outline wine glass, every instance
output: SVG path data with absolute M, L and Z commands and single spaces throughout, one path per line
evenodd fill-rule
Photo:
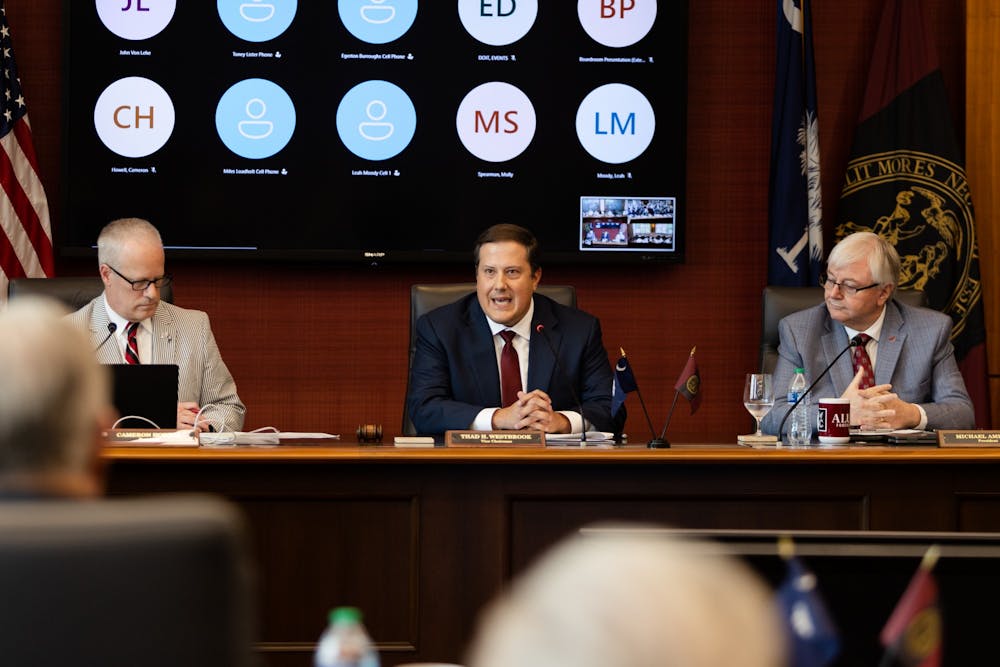
M 744 405 L 756 421 L 756 431 L 755 436 L 763 436 L 761 429 L 761 420 L 772 409 L 774 402 L 774 394 L 771 374 L 763 373 L 747 373 L 744 388 Z

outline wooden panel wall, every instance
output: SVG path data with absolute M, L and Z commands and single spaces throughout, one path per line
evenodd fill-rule
M 997 106 L 1000 101 L 1000 85 L 996 74 L 1000 69 L 1000 53 L 996 48 L 1000 35 L 1000 7 L 992 0 L 967 0 L 967 59 L 966 86 L 967 90 L 966 123 L 968 130 L 966 138 L 967 171 L 974 200 L 981 263 L 987 332 L 987 353 L 992 401 L 992 425 L 1000 425 L 1000 319 L 1000 305 L 997 300 L 1000 283 L 1000 264 L 996 261 L 1000 247 L 1000 130 L 997 126 Z
M 680 405 L 667 436 L 676 441 L 723 441 L 751 426 L 740 399 L 743 374 L 756 366 L 761 292 L 766 280 L 767 191 L 774 62 L 775 3 L 732 0 L 690 1 L 688 191 L 688 261 L 682 266 L 583 269 L 571 266 L 548 266 L 543 281 L 577 284 L 580 306 L 601 317 L 610 358 L 616 358 L 619 345 L 627 350 L 657 430 L 661 427 L 673 396 L 672 387 L 692 346 L 696 344 L 705 400 L 696 416 Z M 319 264 L 239 263 L 224 265 L 174 261 L 177 303 L 210 312 L 218 341 L 248 407 L 247 428 L 273 425 L 285 430 L 318 430 L 349 433 L 360 423 L 382 423 L 389 436 L 399 431 L 405 387 L 409 284 L 471 279 L 471 266 L 366 267 Z M 825 217 L 833 218 L 882 3 L 868 0 L 813 0 Z M 60 218 L 61 52 L 61 0 L 8 0 L 7 9 L 57 238 Z M 938 45 L 954 118 L 964 125 L 965 65 L 965 3 L 948 0 L 924 0 Z M 641 439 L 649 437 L 637 401 L 631 399 L 628 429 Z M 59 260 L 63 275 L 92 272 L 93 264 Z M 287 229 L 295 220 L 275 221 Z

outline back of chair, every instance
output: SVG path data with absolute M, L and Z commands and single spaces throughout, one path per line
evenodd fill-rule
M 95 275 L 85 276 L 42 278 L 17 278 L 10 280 L 8 287 L 8 298 L 12 300 L 18 297 L 30 295 L 51 297 L 60 301 L 72 311 L 78 310 L 103 292 L 103 283 L 100 277 Z M 161 299 L 169 303 L 173 303 L 172 285 L 167 285 L 160 290 Z
M 814 287 L 767 286 L 763 289 L 760 352 L 760 372 L 772 373 L 777 363 L 779 339 L 779 322 L 785 316 L 821 303 L 823 299 L 823 287 Z M 925 292 L 911 289 L 895 290 L 894 298 L 903 303 L 911 306 L 926 307 L 927 303 Z
M 0 662 L 6 665 L 60 666 L 69 665 L 196 667 L 241 667 L 256 664 L 253 647 L 256 611 L 249 551 L 242 517 L 231 503 L 212 497 L 195 495 L 86 501 L 66 500 L 0 500 Z
M 416 343 L 416 323 L 421 316 L 436 308 L 453 302 L 466 295 L 475 291 L 476 283 L 463 283 L 431 284 L 416 284 L 411 286 L 410 311 L 410 330 L 408 360 L 408 376 L 412 366 Z M 575 308 L 577 303 L 575 287 L 570 285 L 552 285 L 540 284 L 537 289 L 538 293 L 548 297 L 560 304 Z M 402 434 L 413 436 L 416 432 L 405 405 L 405 396 L 404 399 Z

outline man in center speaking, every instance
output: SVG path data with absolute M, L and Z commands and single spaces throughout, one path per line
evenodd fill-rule
M 424 315 L 417 321 L 415 350 L 407 395 L 407 410 L 418 433 L 438 434 L 448 430 L 539 430 L 548 433 L 575 433 L 584 430 L 617 431 L 611 413 L 612 372 L 602 340 L 600 320 L 582 311 L 561 305 L 535 291 L 541 278 L 538 243 L 531 231 L 512 224 L 498 224 L 482 232 L 475 245 L 476 292 Z

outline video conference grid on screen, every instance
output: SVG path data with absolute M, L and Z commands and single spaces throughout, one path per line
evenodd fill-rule
M 551 261 L 683 260 L 686 135 L 686 2 L 658 3 L 652 0 L 580 0 L 576 3 L 540 3 L 536 0 L 466 0 L 419 3 L 415 0 L 343 0 L 315 4 L 288 0 L 218 0 L 214 3 L 178 3 L 174 0 L 67 0 L 64 183 L 65 222 L 58 244 L 66 254 L 90 254 L 98 231 L 111 218 L 137 214 L 155 221 L 173 253 L 376 261 L 466 261 L 477 233 L 492 222 L 513 221 L 533 229 Z

